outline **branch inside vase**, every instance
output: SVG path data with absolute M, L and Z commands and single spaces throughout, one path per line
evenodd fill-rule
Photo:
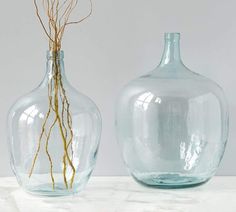
M 78 0 L 46 0 L 40 1 L 40 6 L 36 0 L 34 0 L 35 10 L 36 8 L 36 14 L 49 42 L 49 48 L 53 53 L 52 61 L 53 75 L 48 84 L 48 109 L 44 119 L 38 141 L 36 150 L 29 173 L 29 177 L 31 177 L 34 171 L 37 160 L 43 143 L 43 138 L 45 138 L 45 150 L 50 166 L 50 173 L 52 184 L 52 188 L 55 189 L 55 180 L 53 172 L 53 168 L 54 162 L 49 149 L 49 145 L 53 129 L 59 129 L 60 138 L 63 144 L 63 155 L 62 159 L 63 167 L 63 176 L 65 187 L 68 189 L 73 187 L 76 170 L 73 161 L 73 141 L 72 118 L 69 99 L 65 90 L 62 78 L 59 54 L 61 47 L 62 40 L 66 28 L 71 25 L 80 23 L 88 18 L 92 13 L 92 2 L 89 0 L 90 4 L 90 9 L 88 14 L 84 17 L 75 21 L 71 21 L 70 17 L 72 13 L 78 6 Z M 72 169 L 72 175 L 68 181 L 67 173 L 68 169 Z M 44 16 L 40 15 L 43 10 Z M 53 122 L 49 123 L 52 118 Z

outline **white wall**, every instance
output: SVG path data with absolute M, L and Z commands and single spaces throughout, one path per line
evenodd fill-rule
M 163 32 L 181 32 L 182 36 L 181 43 L 181 50 L 183 59 L 189 68 L 218 82 L 225 90 L 230 106 L 231 127 L 229 140 L 225 155 L 220 167 L 218 174 L 225 175 L 236 175 L 236 167 L 234 163 L 236 156 L 236 145 L 235 141 L 236 135 L 236 109 L 235 80 L 236 76 L 235 61 L 236 55 L 235 51 L 236 43 L 236 2 L 232 0 L 219 1 L 215 0 L 180 0 L 176 1 L 170 0 L 94 0 L 94 14 L 89 20 L 79 26 L 70 29 L 65 37 L 64 44 L 67 77 L 77 89 L 91 97 L 100 108 L 103 118 L 103 134 L 95 174 L 100 175 L 121 175 L 126 174 L 114 135 L 114 103 L 121 87 L 130 80 L 151 70 L 159 63 L 163 47 Z M 45 59 L 45 53 L 47 49 L 47 42 L 38 23 L 34 13 L 33 1 L 2 1 L 0 9 L 0 99 L 0 176 L 11 175 L 6 145 L 5 124 L 7 110 L 16 98 L 36 87 L 44 75 Z M 86 0 L 83 0 L 83 15 L 86 11 Z

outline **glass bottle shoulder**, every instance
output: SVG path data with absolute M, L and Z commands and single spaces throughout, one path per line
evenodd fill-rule
M 177 70 L 166 70 L 162 68 L 158 67 L 156 69 L 132 81 L 125 86 L 120 96 L 124 98 L 132 98 L 142 95 L 146 93 L 150 93 L 155 96 L 167 96 L 174 97 L 195 98 L 199 96 L 207 95 L 209 94 L 220 100 L 221 99 L 225 99 L 224 94 L 222 88 L 218 84 L 211 80 L 201 75 L 191 71 L 187 68 Z
M 27 94 L 22 96 L 16 100 L 12 107 L 11 107 L 9 111 L 8 116 L 13 116 L 17 113 L 25 113 L 25 111 L 31 111 L 31 112 L 35 110 L 38 112 L 42 112 L 44 115 L 47 111 L 50 97 L 48 95 L 48 87 L 46 86 L 44 87 L 38 87 L 33 90 Z M 65 84 L 64 87 L 66 94 L 67 98 L 68 98 L 71 110 L 75 112 L 80 112 L 97 113 L 100 117 L 100 114 L 99 110 L 96 105 L 90 98 L 78 91 L 73 87 L 69 84 Z

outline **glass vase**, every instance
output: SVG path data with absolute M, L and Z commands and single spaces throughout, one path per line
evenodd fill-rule
M 99 111 L 95 104 L 89 98 L 75 90 L 69 83 L 66 78 L 64 70 L 63 51 L 54 52 L 50 50 L 47 54 L 47 69 L 45 77 L 39 87 L 17 100 L 15 104 L 10 109 L 8 117 L 8 133 L 11 162 L 11 166 L 19 184 L 27 191 L 34 194 L 52 196 L 58 196 L 74 194 L 82 190 L 86 184 L 93 170 L 95 163 L 100 139 L 101 129 L 101 119 Z
M 179 41 L 180 37 L 180 33 L 166 33 L 164 52 L 159 66 L 149 73 L 134 80 L 127 84 L 122 91 L 118 101 L 116 116 L 116 122 L 117 136 L 121 149 L 124 161 L 129 171 L 136 181 L 146 185 L 164 188 L 181 188 L 199 185 L 207 181 L 215 174 L 223 155 L 227 141 L 228 131 L 228 111 L 225 97 L 222 88 L 214 82 L 200 75 L 189 70 L 183 63 L 180 56 Z

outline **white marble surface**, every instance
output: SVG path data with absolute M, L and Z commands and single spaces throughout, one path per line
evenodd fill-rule
M 236 177 L 216 177 L 214 178 L 206 184 L 199 187 L 176 190 L 165 190 L 148 188 L 137 184 L 131 177 L 92 177 L 85 190 L 76 196 L 66 197 L 50 197 L 52 198 L 32 196 L 26 193 L 19 188 L 14 178 L 0 178 L 0 212 L 84 212 L 236 212 Z

